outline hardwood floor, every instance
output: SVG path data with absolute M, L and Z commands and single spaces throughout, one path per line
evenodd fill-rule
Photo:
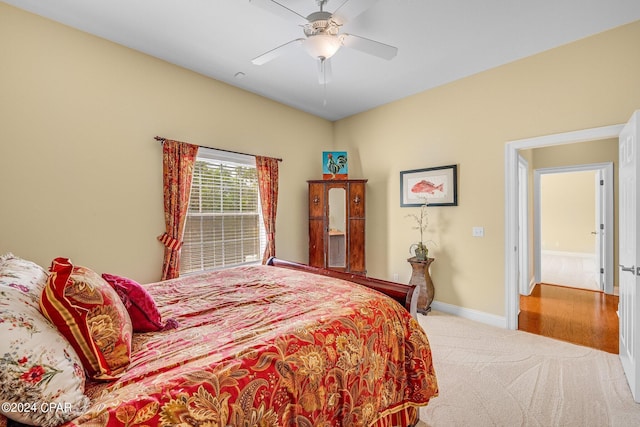
M 546 284 L 537 284 L 530 296 L 520 296 L 519 330 L 525 331 L 590 347 L 617 354 L 619 352 L 618 331 L 619 326 L 616 312 L 618 305 L 618 296 L 610 295 L 601 292 Z

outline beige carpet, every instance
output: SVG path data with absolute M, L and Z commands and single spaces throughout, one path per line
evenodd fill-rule
M 439 312 L 433 312 L 426 316 L 417 315 L 430 340 L 440 392 L 420 413 L 420 427 L 466 426 L 640 426 L 640 405 L 634 402 L 624 376 L 618 356 L 608 353 L 523 332 L 497 328 Z

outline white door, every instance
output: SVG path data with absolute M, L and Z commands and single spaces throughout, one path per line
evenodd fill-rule
M 619 354 L 628 383 L 635 401 L 640 403 L 640 369 L 638 357 L 640 356 L 640 327 L 637 313 L 640 308 L 640 294 L 638 290 L 640 267 L 640 254 L 637 250 L 637 246 L 640 241 L 639 235 L 640 229 L 637 206 L 639 185 L 637 170 L 640 165 L 640 154 L 638 150 L 638 123 L 640 116 L 640 110 L 635 112 L 620 134 L 619 139 L 619 258 L 620 265 L 619 280 L 620 285 L 619 302 Z

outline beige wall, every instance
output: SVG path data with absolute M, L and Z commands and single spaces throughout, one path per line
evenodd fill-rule
M 157 135 L 203 145 L 283 158 L 280 168 L 281 179 L 277 228 L 277 253 L 279 257 L 307 262 L 307 188 L 305 180 L 320 176 L 323 144 L 332 138 L 332 123 L 134 51 L 0 3 L 0 201 L 0 254 L 9 251 L 47 267 L 55 256 L 65 256 L 99 271 L 127 275 L 143 282 L 159 280 L 163 249 L 155 237 L 163 232 L 161 145 L 152 138 Z
M 576 171 L 578 172 L 545 174 L 540 177 L 540 204 L 541 246 L 542 250 L 595 254 L 595 237 L 591 232 L 595 231 L 595 205 L 596 201 L 595 192 L 596 171 Z
M 325 148 L 340 148 L 350 152 L 350 178 L 369 178 L 367 193 L 367 264 L 370 275 L 387 278 L 398 272 L 401 281 L 409 281 L 408 249 L 418 238 L 405 214 L 415 210 L 399 207 L 399 171 L 450 164 L 459 165 L 459 206 L 431 208 L 429 235 L 439 246 L 430 249 L 436 260 L 432 268 L 438 301 L 500 315 L 504 313 L 504 146 L 506 141 L 625 122 L 633 110 L 640 108 L 640 54 L 640 26 L 639 22 L 522 60 L 338 121 L 334 124 L 114 44 L 43 19 L 0 3 L 0 120 L 0 194 L 3 209 L 0 224 L 0 252 L 11 251 L 47 266 L 53 256 L 68 256 L 95 269 L 128 275 L 143 282 L 159 278 L 162 250 L 154 238 L 163 231 L 161 184 L 161 150 L 151 137 L 158 135 L 215 147 L 282 157 L 277 235 L 278 257 L 307 261 L 307 180 L 321 176 L 320 154 Z M 484 226 L 485 238 L 471 237 L 472 226 Z M 333 139 L 333 147 L 324 145 Z
M 593 141 L 548 147 L 538 148 L 531 150 L 532 154 L 530 165 L 530 169 L 553 168 L 598 163 L 612 162 L 614 165 L 614 175 L 617 175 L 618 151 L 618 139 L 606 139 Z
M 436 301 L 504 316 L 504 209 L 504 143 L 515 140 L 626 122 L 634 110 L 640 108 L 640 22 L 622 27 L 442 86 L 337 122 L 335 128 L 335 145 L 359 157 L 360 170 L 352 170 L 369 181 L 368 196 L 367 263 L 370 275 L 388 277 L 397 271 L 402 281 L 409 280 L 408 247 L 419 238 L 404 216 L 414 208 L 399 208 L 399 171 L 451 164 L 459 164 L 459 207 L 431 207 L 429 236 L 440 245 L 430 251 L 436 259 L 432 267 Z M 485 238 L 471 237 L 472 226 L 484 226 Z

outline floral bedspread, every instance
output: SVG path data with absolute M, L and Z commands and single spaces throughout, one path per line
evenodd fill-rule
M 189 426 L 366 426 L 391 413 L 427 404 L 437 393 L 437 384 L 427 337 L 414 318 L 397 303 L 373 290 L 337 279 L 275 267 L 247 266 L 145 285 L 159 306 L 162 317 L 174 317 L 180 324 L 178 329 L 134 335 L 132 363 L 125 375 L 111 383 L 93 383 L 87 388 L 93 404 L 86 413 L 66 425 Z

